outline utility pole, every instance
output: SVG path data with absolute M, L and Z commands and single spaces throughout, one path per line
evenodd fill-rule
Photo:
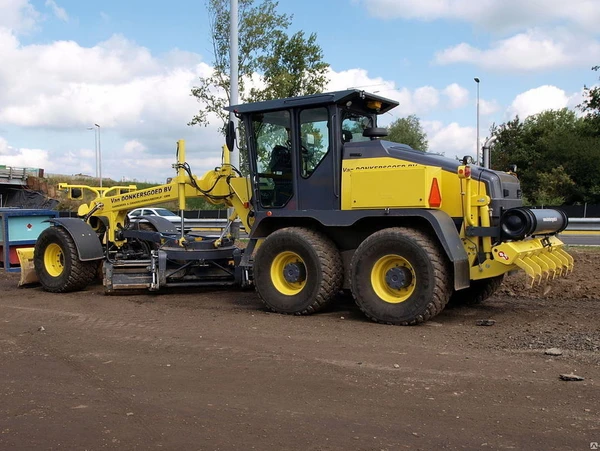
M 239 64 L 238 47 L 238 0 L 230 0 L 230 106 L 235 105 L 239 103 L 239 87 L 238 85 L 239 71 L 238 62 Z M 229 149 L 232 151 L 231 156 L 231 163 L 234 167 L 239 168 L 240 162 L 239 149 L 234 146 L 234 149 Z M 232 111 L 230 114 L 230 119 L 235 125 L 234 129 L 237 131 L 237 119 Z

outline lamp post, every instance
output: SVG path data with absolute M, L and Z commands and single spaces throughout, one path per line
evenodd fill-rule
M 88 127 L 87 130 L 94 130 L 95 140 L 95 153 L 96 171 L 95 175 L 99 180 L 99 186 L 102 187 L 102 181 L 101 158 L 101 154 L 100 131 L 100 127 L 98 124 L 94 124 L 95 127 Z
M 98 164 L 97 162 L 98 172 L 99 182 L 99 186 L 102 187 L 102 163 L 101 144 L 101 140 L 100 125 L 99 125 L 95 123 L 94 125 L 97 129 L 97 134 L 98 140 L 97 138 L 98 146 L 97 158 Z
M 239 88 L 238 84 L 239 70 L 239 47 L 239 23 L 238 0 L 230 0 L 230 106 L 238 104 L 239 100 Z M 233 149 L 228 149 L 232 152 L 230 161 L 233 166 L 239 168 L 240 162 L 239 150 L 234 147 Z M 234 112 L 230 112 L 230 119 L 234 124 L 234 129 L 237 130 L 237 119 Z
M 477 88 L 477 111 L 476 116 L 477 114 L 476 135 L 476 164 L 479 164 L 479 145 L 480 114 L 480 79 L 477 77 L 475 77 L 474 80 L 476 82 Z

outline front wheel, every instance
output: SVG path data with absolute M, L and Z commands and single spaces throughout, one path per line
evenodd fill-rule
M 50 292 L 69 292 L 81 290 L 93 281 L 97 273 L 98 261 L 80 261 L 75 244 L 70 234 L 62 227 L 53 226 L 44 230 L 37 239 L 34 251 L 34 267 L 43 289 Z
M 321 310 L 331 302 L 341 288 L 343 275 L 343 266 L 340 254 L 333 242 L 325 236 L 308 228 L 291 227 L 279 230 L 271 234 L 258 248 L 253 266 L 255 286 L 261 298 L 270 309 L 280 313 L 301 315 L 314 313 Z
M 352 292 L 357 304 L 366 316 L 377 322 L 396 325 L 411 325 L 423 322 L 433 317 L 442 311 L 447 303 L 451 292 L 451 276 L 446 257 L 434 240 L 425 234 L 413 229 L 399 227 L 386 229 L 376 232 L 363 241 L 357 249 L 351 261 L 351 280 Z

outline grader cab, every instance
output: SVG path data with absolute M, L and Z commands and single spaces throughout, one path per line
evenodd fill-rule
M 243 129 L 249 176 L 245 177 L 229 163 L 228 151 L 224 151 L 224 164 L 200 178 L 193 175 L 186 162 L 183 142 L 179 145 L 176 177 L 168 185 L 123 193 L 98 193 L 95 199 L 79 208 L 80 219 L 58 220 L 40 236 L 34 252 L 35 270 L 44 289 L 57 292 L 82 289 L 93 279 L 94 270 L 102 260 L 106 291 L 137 288 L 156 290 L 166 286 L 220 284 L 253 285 L 266 305 L 278 313 L 311 314 L 332 303 L 341 290 L 349 291 L 364 314 L 377 322 L 403 325 L 420 323 L 440 313 L 451 298 L 478 301 L 492 294 L 508 271 L 524 269 L 529 285 L 566 275 L 574 264 L 556 235 L 567 226 L 567 217 L 557 210 L 533 210 L 523 207 L 519 183 L 514 175 L 473 166 L 385 140 L 386 130 L 378 126 L 378 117 L 398 105 L 395 101 L 357 90 L 345 91 L 231 106 Z M 200 197 L 232 207 L 249 233 L 249 243 L 240 250 L 226 233 L 214 238 L 181 232 L 153 217 L 144 218 L 147 222 L 127 222 L 127 210 L 175 198 L 183 211 L 186 197 Z M 231 148 L 235 140 L 230 126 L 227 142 Z

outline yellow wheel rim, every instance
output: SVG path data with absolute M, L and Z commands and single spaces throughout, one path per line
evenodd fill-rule
M 395 304 L 403 302 L 407 300 L 414 293 L 416 285 L 416 275 L 413 266 L 404 258 L 398 255 L 386 255 L 377 260 L 372 269 L 371 274 L 371 284 L 377 296 L 386 302 Z
M 55 243 L 51 243 L 46 249 L 44 253 L 44 266 L 49 275 L 53 277 L 57 277 L 61 275 L 64 270 L 64 257 L 62 249 L 59 245 Z
M 303 259 L 297 254 L 290 251 L 286 251 L 277 255 L 271 264 L 270 275 L 272 283 L 277 290 L 284 295 L 293 296 L 301 292 L 306 284 L 306 269 Z

